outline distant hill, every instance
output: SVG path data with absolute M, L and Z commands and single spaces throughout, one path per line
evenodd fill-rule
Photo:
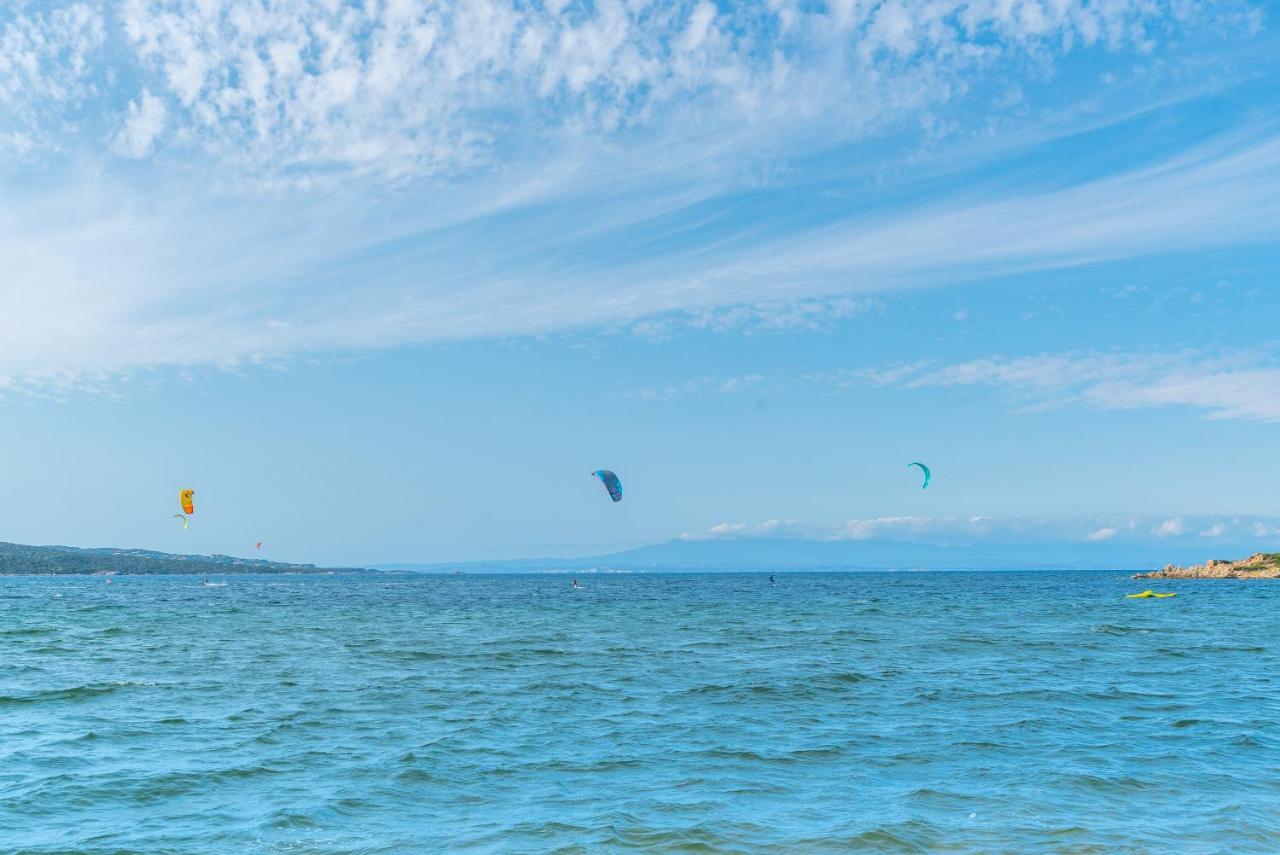
M 610 570 L 700 570 L 940 570 L 1103 569 L 1130 570 L 1161 566 L 1169 560 L 1198 557 L 1206 544 L 1193 541 L 1158 544 L 1055 541 L 979 542 L 946 545 L 886 540 L 855 540 L 824 541 L 793 538 L 740 538 L 736 539 L 675 540 L 593 557 L 524 559 L 424 564 L 379 564 L 378 569 L 395 571 L 493 573 Z
M 0 542 L 0 575 L 56 575 L 101 574 L 137 575 L 182 574 L 291 573 L 372 572 L 361 568 L 324 568 L 311 564 L 298 564 L 238 558 L 224 555 L 201 556 L 172 554 L 139 549 L 94 548 L 86 549 L 63 546 L 32 546 Z

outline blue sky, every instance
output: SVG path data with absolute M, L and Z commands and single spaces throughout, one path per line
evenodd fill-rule
M 18 2 L 0 9 L 0 509 L 0 540 L 246 553 L 261 539 L 270 558 L 363 563 L 599 552 L 678 537 L 959 538 L 1015 537 L 1271 546 L 1280 538 L 1280 494 L 1273 457 L 1280 414 L 1280 129 L 1277 21 L 1268 4 L 1056 0 L 715 3 L 297 2 Z M 186 533 L 169 518 L 180 486 L 196 487 L 199 512 Z M 606 466 L 622 474 L 628 498 L 614 507 L 587 473 Z M 927 492 L 904 465 L 918 458 L 936 470 Z

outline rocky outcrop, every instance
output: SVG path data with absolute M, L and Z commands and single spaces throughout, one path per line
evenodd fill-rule
M 1239 561 L 1216 560 L 1212 559 L 1201 565 L 1182 567 L 1170 564 L 1155 572 L 1135 574 L 1134 578 L 1197 579 L 1225 578 L 1230 579 L 1263 579 L 1280 578 L 1280 553 L 1257 553 L 1250 557 Z

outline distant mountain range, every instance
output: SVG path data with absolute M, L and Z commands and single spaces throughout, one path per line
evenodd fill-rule
M 594 557 L 526 559 L 422 564 L 406 563 L 373 565 L 380 570 L 424 572 L 509 572 L 687 570 L 710 571 L 833 569 L 864 570 L 1003 570 L 1026 569 L 1111 569 L 1136 571 L 1156 568 L 1170 562 L 1201 561 L 1213 553 L 1231 554 L 1249 550 L 1240 544 L 1207 543 L 1203 540 L 1180 539 L 1164 543 L 1106 543 L 1063 541 L 988 542 L 946 545 L 884 540 L 851 540 L 825 541 L 790 538 L 739 538 L 733 539 L 677 540 Z
M 309 564 L 296 564 L 222 556 L 179 555 L 139 549 L 93 548 L 89 549 L 61 546 L 32 546 L 0 542 L 0 575 L 39 575 L 116 574 L 124 575 L 274 573 L 369 572 L 361 568 L 324 568 Z

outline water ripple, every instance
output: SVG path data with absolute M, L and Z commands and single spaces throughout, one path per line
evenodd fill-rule
M 1271 644 L 1280 587 L 1187 584 L 1177 600 L 1134 607 L 1128 581 L 1102 573 L 912 574 L 779 574 L 777 586 L 751 574 L 596 576 L 572 593 L 565 577 L 237 577 L 212 590 L 189 578 L 0 578 L 0 840 L 20 852 L 591 852 L 632 849 L 672 852 L 1280 851 L 1280 645 Z

